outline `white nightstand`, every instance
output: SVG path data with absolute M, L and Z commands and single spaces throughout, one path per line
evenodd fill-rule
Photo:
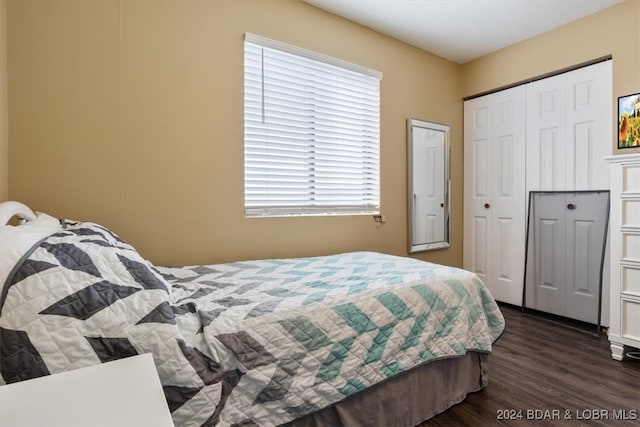
M 173 426 L 171 417 L 151 354 L 149 353 L 94 366 L 20 382 L 0 387 L 0 426 L 6 426 L 169 426 Z

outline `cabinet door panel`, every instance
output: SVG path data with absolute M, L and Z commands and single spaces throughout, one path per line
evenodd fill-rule
M 623 165 L 621 169 L 622 180 L 622 184 L 621 193 L 627 195 L 632 196 L 635 194 L 640 194 L 640 165 Z
M 538 156 L 538 163 L 531 162 L 529 174 L 534 178 L 529 178 L 529 190 L 548 190 L 560 187 L 564 177 L 561 172 L 562 171 L 560 163 L 562 156 L 556 153 L 560 147 L 560 132 L 559 128 L 555 127 L 554 128 L 540 129 L 535 143 L 538 146 L 534 148 L 531 158 Z
M 623 227 L 636 228 L 640 228 L 640 200 L 635 200 L 621 200 L 621 224 Z
M 487 138 L 477 138 L 472 143 L 472 149 L 473 155 L 472 159 L 474 176 L 473 185 L 473 197 L 477 202 L 482 203 L 489 201 L 491 196 L 490 189 L 491 188 L 490 181 L 491 176 L 490 151 L 491 147 Z
M 632 233 L 628 232 L 624 232 L 621 236 L 621 257 L 622 261 L 634 263 L 640 263 L 640 234 Z
M 522 297 L 522 270 L 520 266 L 522 263 L 519 252 L 514 247 L 513 242 L 518 241 L 521 228 L 516 226 L 512 217 L 498 217 L 493 220 L 493 232 L 491 249 L 491 262 L 492 282 L 495 295 L 499 296 L 499 300 L 511 303 L 517 305 L 521 305 Z
M 593 137 L 594 131 L 594 121 L 585 121 L 587 122 L 575 123 L 570 135 L 573 139 L 569 144 L 568 149 L 573 151 L 574 155 L 569 159 L 573 173 L 569 180 L 573 182 L 572 188 L 579 190 L 595 189 L 595 185 L 594 181 L 596 177 L 594 175 L 593 155 L 595 148 L 595 142 Z
M 635 266 L 633 265 L 621 265 L 621 278 L 620 289 L 621 293 L 625 293 L 633 296 L 640 297 L 640 265 Z
M 472 232 L 469 239 L 473 242 L 473 250 L 471 256 L 465 268 L 470 271 L 476 274 L 483 282 L 488 283 L 488 278 L 489 266 L 486 258 L 489 256 L 487 249 L 490 243 L 489 236 L 489 218 L 480 215 L 474 217 L 472 221 Z
M 622 320 L 621 329 L 621 334 L 624 338 L 635 341 L 632 344 L 640 343 L 640 303 L 634 300 L 630 300 L 622 299 L 621 304 L 621 316 Z

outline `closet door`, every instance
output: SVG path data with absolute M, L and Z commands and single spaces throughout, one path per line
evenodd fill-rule
M 596 64 L 464 102 L 464 202 L 464 268 L 474 272 L 485 282 L 497 300 L 518 305 L 522 303 L 526 225 L 529 191 L 600 190 L 608 188 L 608 167 L 603 158 L 611 154 L 612 105 L 611 60 Z M 605 281 L 604 297 L 605 307 L 608 289 Z M 603 307 L 603 319 L 607 319 L 606 311 Z
M 464 229 L 463 264 L 464 268 L 475 273 L 490 289 L 495 297 L 492 287 L 489 282 L 489 256 L 491 228 L 490 210 L 492 181 L 491 170 L 491 125 L 494 107 L 494 97 L 491 95 L 464 102 L 464 208 L 465 212 L 463 224 Z
M 510 89 L 465 102 L 465 175 L 464 268 L 474 272 L 486 283 L 494 297 L 500 301 L 520 305 L 522 298 L 523 263 L 525 248 L 525 134 L 524 87 Z
M 595 324 L 598 324 L 598 307 L 600 287 L 601 269 L 603 265 L 602 253 L 607 225 L 607 215 L 609 203 L 609 192 L 600 193 L 571 193 L 567 194 L 565 211 L 566 215 L 566 282 L 564 292 L 565 309 L 563 315 L 567 317 Z
M 608 166 L 604 158 L 611 154 L 611 102 L 612 98 L 611 77 L 611 61 L 606 61 L 526 84 L 527 113 L 527 191 L 586 190 L 609 189 Z
M 609 188 L 607 156 L 611 155 L 611 129 L 615 126 L 612 122 L 612 60 L 599 63 L 526 84 L 527 114 L 527 164 L 526 191 L 548 191 L 601 190 Z M 609 311 L 609 266 L 607 249 L 605 253 L 605 262 L 603 286 L 602 325 L 608 325 Z M 576 306 L 575 311 L 579 312 L 583 309 Z M 576 296 L 584 296 L 582 292 L 577 292 Z M 584 318 L 577 314 L 575 318 Z M 588 278 L 591 283 L 595 278 Z

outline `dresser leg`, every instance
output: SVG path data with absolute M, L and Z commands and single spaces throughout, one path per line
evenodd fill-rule
M 612 358 L 619 361 L 622 361 L 624 356 L 624 346 L 621 344 L 614 342 L 610 342 L 610 347 L 612 355 Z

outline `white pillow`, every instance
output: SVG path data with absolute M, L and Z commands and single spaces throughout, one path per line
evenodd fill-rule
M 44 238 L 62 230 L 62 226 L 59 220 L 44 213 L 36 212 L 36 218 L 21 225 L 14 226 L 10 225 L 4 225 L 0 226 L 0 294 L 8 277 L 17 262 L 37 243 Z

